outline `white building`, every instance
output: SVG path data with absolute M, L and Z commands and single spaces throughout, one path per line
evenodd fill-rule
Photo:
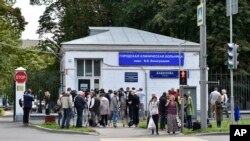
M 152 92 L 156 92 L 159 98 L 163 92 L 172 88 L 179 89 L 179 80 L 178 69 L 185 69 L 188 73 L 187 85 L 194 87 L 196 89 L 195 94 L 195 103 L 198 111 L 200 108 L 200 94 L 199 96 L 200 89 L 199 78 L 200 80 L 199 57 L 200 47 L 198 43 L 191 42 L 148 32 L 131 28 L 123 27 L 90 27 L 90 36 L 62 43 L 63 55 L 61 62 L 61 70 L 64 70 L 63 82 L 64 86 L 64 90 L 68 87 L 77 90 L 88 88 L 87 89 L 103 88 L 107 91 L 108 89 L 117 90 L 122 87 L 124 88 L 129 87 L 142 88 L 147 94 L 147 100 L 149 100 Z

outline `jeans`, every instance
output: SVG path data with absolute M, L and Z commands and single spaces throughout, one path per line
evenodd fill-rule
M 160 119 L 160 129 L 165 129 L 166 121 L 166 116 L 164 112 L 161 112 Z
M 23 110 L 24 113 L 23 118 L 23 123 L 28 124 L 29 122 L 29 116 L 31 108 L 24 107 Z
M 82 127 L 83 115 L 83 109 L 78 109 L 80 108 L 76 109 L 77 113 L 76 127 Z
M 69 128 L 70 124 L 70 120 L 72 115 L 72 109 L 70 108 L 65 108 L 64 110 L 63 108 L 64 112 L 62 122 L 61 128 L 64 128 L 65 126 L 66 123 L 66 128 Z
M 158 135 L 158 120 L 159 118 L 157 113 L 156 115 L 152 115 L 153 120 L 156 126 L 156 132 Z M 154 133 L 154 129 L 153 128 L 152 133 Z
M 58 124 L 60 127 L 62 118 L 62 113 L 60 112 L 58 112 Z
M 107 125 L 108 119 L 108 115 L 101 115 L 101 122 L 102 126 L 106 127 Z
M 192 128 L 192 116 L 191 115 L 187 115 L 187 128 L 190 129 Z
M 112 117 L 113 123 L 115 126 L 117 122 L 119 117 L 119 111 L 112 111 Z
M 139 123 L 139 107 L 135 107 L 137 106 L 133 107 L 133 120 L 136 127 Z
M 217 128 L 221 128 L 221 121 L 216 121 L 217 125 Z

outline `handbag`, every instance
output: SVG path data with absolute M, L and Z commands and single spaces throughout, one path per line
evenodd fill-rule
M 180 128 L 182 124 L 181 125 L 181 121 L 179 117 L 176 117 L 177 125 L 179 128 Z
M 54 111 L 56 112 L 60 111 L 61 107 L 61 105 L 56 104 L 54 107 Z
M 153 129 L 157 128 L 156 127 L 155 123 L 154 122 L 152 117 L 151 116 L 148 124 L 148 127 L 147 128 L 152 130 Z

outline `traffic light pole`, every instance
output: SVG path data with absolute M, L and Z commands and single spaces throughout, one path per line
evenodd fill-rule
M 207 110 L 208 104 L 207 85 L 206 81 L 207 71 L 207 59 L 206 42 L 206 0 L 201 0 L 201 3 L 203 3 L 203 18 L 204 22 L 203 25 L 200 26 L 200 44 L 201 48 L 200 53 L 200 113 L 201 129 L 207 129 Z
M 231 108 L 230 106 L 231 110 L 231 124 L 235 123 L 234 122 L 234 100 L 233 85 L 233 67 L 230 67 L 230 89 L 231 93 L 230 102 Z M 229 2 L 230 6 L 229 5 L 230 9 L 229 7 L 230 20 L 230 43 L 233 43 L 233 29 L 232 14 L 232 0 L 230 0 L 230 4 Z

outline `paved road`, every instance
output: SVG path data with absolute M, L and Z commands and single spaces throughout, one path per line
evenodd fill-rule
M 97 129 L 100 134 L 101 135 L 83 135 L 77 134 L 57 133 L 53 133 L 46 131 L 39 130 L 35 128 L 29 127 L 25 127 L 19 122 L 15 122 L 3 120 L 0 117 L 0 141 L 56 141 L 70 141 L 68 140 L 80 141 L 84 140 L 91 141 L 183 141 L 213 141 L 218 140 L 229 141 L 229 137 L 225 135 L 226 136 L 195 136 L 173 135 L 169 135 L 162 133 L 158 136 L 154 135 L 150 135 L 150 132 L 146 130 L 141 129 L 129 128 L 115 128 L 117 129 L 111 128 L 99 128 Z M 143 132 L 139 131 L 137 130 L 143 130 Z M 144 133 L 146 134 L 141 134 Z
M 58 133 L 54 133 L 37 129 L 37 128 L 28 127 L 24 127 L 21 122 L 13 122 L 13 118 L 10 116 L 6 117 L 0 117 L 0 141 L 57 141 L 67 141 L 71 140 L 76 141 L 80 141 L 84 140 L 89 141 L 221 141 L 229 141 L 229 135 L 220 135 L 198 136 L 188 136 L 180 134 L 174 135 L 168 135 L 165 131 L 161 131 L 159 136 L 155 135 L 151 135 L 151 131 L 143 129 L 131 127 L 132 128 L 124 127 L 120 126 L 119 128 L 107 127 L 109 128 L 95 128 L 101 135 L 84 135 L 78 134 Z M 43 120 L 31 120 L 31 122 L 36 123 L 43 122 Z

